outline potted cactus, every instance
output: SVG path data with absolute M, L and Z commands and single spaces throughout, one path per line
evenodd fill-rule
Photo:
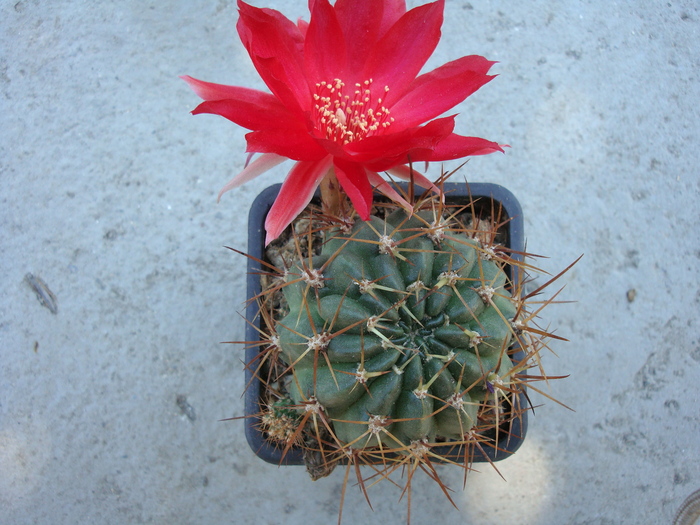
M 544 377 L 530 372 L 551 335 L 534 324 L 545 301 L 527 305 L 542 288 L 524 294 L 525 271 L 533 268 L 524 260 L 522 214 L 515 198 L 498 186 L 448 185 L 449 173 L 432 182 L 413 165 L 502 152 L 504 144 L 453 133 L 455 116 L 440 116 L 494 78 L 488 72 L 494 63 L 479 56 L 464 56 L 423 75 L 419 73 L 439 41 L 445 0 L 407 10 L 404 0 L 318 0 L 310 3 L 310 21 L 294 23 L 275 10 L 255 8 L 239 0 L 238 34 L 270 93 L 182 77 L 204 101 L 192 113 L 218 114 L 252 131 L 246 136 L 249 155 L 261 154 L 220 190 L 223 194 L 287 159 L 296 161 L 282 185 L 268 190 L 253 204 L 250 218 L 247 359 L 247 434 L 253 450 L 265 460 L 283 464 L 305 464 L 313 479 L 321 478 L 337 465 L 367 466 L 383 478 L 408 470 L 407 486 L 416 470 L 424 470 L 442 485 L 434 465 L 442 461 L 469 467 L 473 461 L 495 461 L 515 451 L 525 434 L 528 403 L 524 386 Z M 356 468 L 359 483 L 364 487 L 365 476 Z
M 333 435 L 354 449 L 371 450 L 375 462 L 378 443 L 393 453 L 401 440 L 405 447 L 420 442 L 436 449 L 432 457 L 494 462 L 516 451 L 525 435 L 527 421 L 525 388 L 527 360 L 536 349 L 530 339 L 522 343 L 527 314 L 520 291 L 523 236 L 521 207 L 509 191 L 493 184 L 444 184 L 445 203 L 430 197 L 418 200 L 413 213 L 380 205 L 369 221 L 339 225 L 311 211 L 300 224 L 311 230 L 289 231 L 265 250 L 261 235 L 256 235 L 279 190 L 279 184 L 262 193 L 252 207 L 249 220 L 249 265 L 248 296 L 260 298 L 247 306 L 248 329 L 246 413 L 258 416 L 248 419 L 246 432 L 252 448 L 261 458 L 273 463 L 300 464 L 305 462 L 303 417 L 288 408 L 319 404 L 331 417 Z M 324 465 L 329 468 L 343 456 L 329 453 Z M 494 420 L 494 407 L 503 408 L 504 397 L 509 409 Z M 420 411 L 413 417 L 398 417 L 396 410 Z M 307 246 L 317 246 L 310 255 Z M 473 441 L 462 441 L 467 434 Z

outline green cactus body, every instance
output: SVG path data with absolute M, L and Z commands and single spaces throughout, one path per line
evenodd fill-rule
M 288 270 L 284 292 L 290 311 L 277 325 L 279 345 L 293 373 L 289 388 L 294 403 L 300 407 L 318 402 L 331 420 L 338 441 L 359 450 L 380 445 L 401 449 L 421 440 L 460 439 L 476 425 L 480 405 L 499 388 L 509 384 L 513 366 L 506 352 L 513 339 L 512 321 L 517 311 L 501 263 L 475 240 L 462 233 L 442 232 L 432 224 L 432 213 L 421 212 L 409 217 L 401 210 L 383 220 L 376 217 L 356 224 L 350 233 L 331 232 L 320 254 Z

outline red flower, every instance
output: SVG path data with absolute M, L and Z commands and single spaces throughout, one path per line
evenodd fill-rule
M 494 78 L 486 74 L 494 63 L 479 56 L 465 56 L 425 74 L 418 75 L 439 41 L 445 0 L 441 0 L 406 11 L 405 0 L 337 0 L 334 6 L 327 0 L 310 0 L 311 21 L 295 24 L 273 9 L 258 9 L 239 0 L 238 33 L 255 67 L 272 94 L 251 89 L 203 82 L 187 76 L 182 77 L 204 101 L 192 113 L 216 113 L 252 131 L 246 135 L 248 153 L 263 153 L 224 187 L 220 195 L 288 158 L 297 161 L 287 177 L 266 221 L 267 243 L 277 237 L 306 206 L 323 177 L 332 170 L 361 218 L 366 220 L 370 214 L 373 187 L 401 200 L 378 173 L 386 171 L 404 179 L 409 176 L 408 162 L 439 161 L 503 151 L 500 144 L 475 137 L 465 137 L 453 133 L 455 115 L 438 118 Z M 431 188 L 431 181 L 414 172 L 416 183 Z

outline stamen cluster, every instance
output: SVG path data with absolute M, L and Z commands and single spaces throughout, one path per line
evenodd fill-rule
M 330 82 L 323 81 L 316 84 L 316 92 L 313 96 L 314 100 L 314 108 L 317 128 L 326 138 L 343 145 L 358 141 L 374 134 L 379 130 L 390 126 L 395 118 L 389 116 L 390 112 L 383 104 L 383 99 L 379 97 L 374 101 L 371 87 L 373 80 L 369 79 L 361 83 L 356 83 L 352 95 L 348 94 L 350 90 L 342 80 L 337 78 Z M 389 86 L 384 86 L 384 97 L 389 90 Z

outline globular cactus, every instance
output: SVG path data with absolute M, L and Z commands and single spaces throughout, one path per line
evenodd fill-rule
M 396 451 L 414 450 L 422 444 L 461 439 L 477 424 L 480 410 L 506 392 L 515 372 L 507 352 L 514 339 L 517 298 L 512 298 L 502 261 L 489 245 L 482 245 L 477 237 L 447 228 L 443 218 L 431 211 L 420 211 L 409 215 L 401 209 L 385 217 L 356 223 L 349 232 L 336 229 L 328 232 L 321 253 L 298 262 L 287 270 L 284 294 L 290 312 L 276 323 L 277 343 L 291 371 L 288 390 L 299 412 L 323 410 L 332 427 L 335 444 L 357 450 L 379 447 Z

